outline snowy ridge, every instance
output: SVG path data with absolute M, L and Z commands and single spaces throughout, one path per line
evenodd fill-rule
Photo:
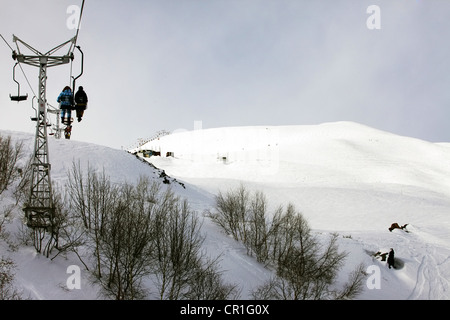
M 349 253 L 342 274 L 342 282 L 346 281 L 348 274 L 359 263 L 378 266 L 381 272 L 381 289 L 366 288 L 358 299 L 449 299 L 450 259 L 450 149 L 446 143 L 437 144 L 392 134 L 350 122 L 340 122 L 309 126 L 271 126 L 220 128 L 178 133 L 162 137 L 140 147 L 161 152 L 161 157 L 144 158 L 157 168 L 150 166 L 127 152 L 97 145 L 73 141 L 49 139 L 52 178 L 55 184 L 63 186 L 73 161 L 105 171 L 114 182 L 134 182 L 141 175 L 147 175 L 152 179 L 160 179 L 162 169 L 172 178 L 182 182 L 185 186 L 175 183 L 170 184 L 180 196 L 186 197 L 194 210 L 200 213 L 213 206 L 215 193 L 244 183 L 250 190 L 261 190 L 267 195 L 270 205 L 276 206 L 292 202 L 305 216 L 318 237 L 325 237 L 332 232 L 339 232 L 339 248 Z M 34 248 L 21 246 L 17 252 L 10 252 L 0 241 L 0 254 L 13 257 L 18 266 L 16 277 L 18 283 L 32 299 L 98 299 L 98 289 L 88 281 L 88 272 L 82 271 L 82 290 L 68 290 L 65 286 L 67 266 L 78 263 L 76 257 L 58 258 L 52 261 L 34 252 Z M 205 250 L 213 256 L 221 255 L 221 265 L 226 281 L 240 285 L 243 300 L 249 298 L 249 292 L 271 276 L 271 272 L 246 255 L 243 247 L 227 236 L 205 216 L 202 229 L 205 235 Z M 378 251 L 386 251 L 391 247 L 395 249 L 400 269 L 389 270 L 384 263 L 372 256 Z M 31 153 L 33 137 L 23 133 L 0 131 L 1 136 L 10 135 L 17 140 L 23 140 Z M 408 225 L 407 232 L 400 230 L 389 232 L 388 227 L 395 222 Z M 11 232 L 16 233 L 21 221 L 17 220 L 9 226 Z M 0 203 L 4 206 L 8 201 L 5 195 Z M 166 157 L 166 152 L 172 152 L 175 157 Z

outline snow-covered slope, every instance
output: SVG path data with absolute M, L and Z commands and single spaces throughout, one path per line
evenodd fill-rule
M 325 237 L 332 232 L 339 232 L 339 248 L 349 253 L 340 280 L 346 281 L 348 274 L 359 263 L 380 268 L 380 289 L 365 288 L 359 299 L 449 299 L 450 259 L 450 146 L 444 143 L 437 144 L 392 134 L 350 122 L 340 122 L 311 126 L 252 127 L 218 128 L 172 134 L 150 142 L 140 148 L 160 151 L 162 155 L 144 159 L 154 164 L 156 169 L 127 152 L 71 140 L 49 140 L 53 179 L 56 185 L 63 185 L 73 161 L 105 171 L 117 184 L 123 181 L 134 182 L 141 175 L 148 175 L 153 179 L 160 179 L 161 169 L 171 177 L 171 186 L 182 196 L 188 199 L 193 209 L 200 213 L 213 206 L 214 196 L 218 190 L 225 190 L 243 183 L 250 190 L 262 190 L 273 207 L 291 202 L 304 214 L 318 237 Z M 18 266 L 16 277 L 19 284 L 32 299 L 97 299 L 98 289 L 88 281 L 88 272 L 83 270 L 82 290 L 69 290 L 65 287 L 67 266 L 79 263 L 75 257 L 59 257 L 51 261 L 35 253 L 33 248 L 21 246 L 15 253 L 0 245 L 0 253 L 13 257 Z M 226 281 L 239 284 L 243 299 L 249 298 L 249 291 L 270 277 L 271 273 L 246 254 L 243 248 L 205 217 L 203 225 L 205 248 L 211 255 L 221 255 L 221 267 Z M 391 247 L 395 249 L 400 269 L 388 269 L 384 263 L 371 255 L 378 251 L 386 251 Z M 0 131 L 1 134 L 24 140 L 31 152 L 33 137 L 21 133 Z M 394 222 L 407 225 L 409 233 L 399 230 L 389 231 L 388 227 Z M 10 228 L 19 228 L 17 220 Z M 167 152 L 173 153 L 174 157 L 166 157 Z M 4 196 L 1 205 L 9 201 Z
M 358 243 L 363 251 L 375 252 L 395 247 L 398 257 L 404 259 L 405 267 L 401 270 L 382 275 L 387 280 L 383 290 L 366 290 L 364 297 L 404 299 L 409 298 L 438 299 L 449 298 L 450 253 L 450 149 L 447 144 L 436 144 L 407 137 L 399 136 L 350 122 L 338 122 L 311 126 L 285 126 L 277 127 L 265 126 L 209 129 L 173 134 L 150 142 L 140 148 L 160 151 L 163 157 L 150 157 L 150 161 L 170 175 L 213 193 L 224 190 L 243 182 L 251 189 L 264 191 L 273 206 L 292 202 L 305 215 L 313 229 L 328 232 L 338 232 L 348 236 Z M 395 222 L 409 225 L 410 233 L 388 231 L 388 227 Z M 354 259 L 368 260 L 355 252 Z M 165 157 L 167 152 L 173 153 L 174 157 Z
M 201 214 L 205 209 L 210 208 L 213 202 L 211 194 L 199 189 L 195 186 L 186 184 L 172 177 L 162 176 L 163 171 L 127 152 L 98 145 L 70 140 L 49 138 L 49 156 L 51 165 L 51 176 L 53 183 L 53 188 L 63 188 L 67 181 L 69 172 L 74 164 L 79 164 L 85 173 L 88 166 L 98 172 L 104 171 L 113 183 L 136 183 L 141 176 L 146 176 L 153 180 L 160 181 L 163 187 L 168 185 L 181 197 L 188 199 L 192 208 Z M 101 298 L 98 287 L 92 284 L 90 274 L 83 266 L 75 255 L 61 256 L 51 260 L 36 252 L 33 246 L 24 246 L 20 239 L 22 234 L 27 228 L 23 226 L 20 217 L 24 215 L 18 207 L 15 211 L 16 220 L 5 226 L 10 234 L 9 243 L 13 244 L 16 249 L 12 250 L 8 244 L 0 239 L 0 256 L 12 258 L 16 264 L 15 277 L 17 287 L 22 291 L 25 298 L 50 300 L 57 299 L 96 299 Z M 247 256 L 241 245 L 222 233 L 217 226 L 206 219 L 203 223 L 203 233 L 207 236 L 204 245 L 210 257 L 220 257 L 222 269 L 225 273 L 225 280 L 229 283 L 238 284 L 243 293 L 242 298 L 246 298 L 248 293 L 257 285 L 270 277 L 271 273 L 262 266 L 256 263 L 253 258 Z M 34 136 L 26 133 L 7 131 L 0 130 L 0 135 L 4 137 L 11 136 L 14 142 L 23 141 L 25 154 L 31 154 L 34 146 Z M 68 290 L 66 283 L 68 277 L 67 268 L 72 265 L 80 266 L 82 274 L 80 290 Z M 0 208 L 12 205 L 14 201 L 11 190 L 7 190 L 0 198 Z M 171 184 L 163 184 L 164 179 L 168 180 Z

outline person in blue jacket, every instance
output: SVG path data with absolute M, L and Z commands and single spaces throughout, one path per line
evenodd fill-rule
M 57 99 L 58 100 L 56 101 L 60 103 L 61 115 L 61 122 L 67 125 L 70 125 L 72 121 L 71 116 L 71 112 L 74 108 L 74 99 L 72 91 L 70 87 L 66 86 L 60 94 Z

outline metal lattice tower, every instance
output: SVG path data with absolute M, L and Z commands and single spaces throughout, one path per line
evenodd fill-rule
M 38 100 L 38 108 L 36 111 L 36 117 L 31 119 L 36 121 L 36 131 L 32 167 L 30 193 L 28 202 L 24 208 L 25 216 L 27 220 L 27 225 L 32 228 L 52 229 L 55 211 L 52 194 L 52 189 L 50 172 L 51 166 L 49 160 L 47 126 L 48 128 L 47 113 L 46 86 L 47 80 L 47 68 L 70 63 L 73 59 L 73 50 L 76 41 L 76 37 L 56 47 L 44 54 L 40 52 L 14 36 L 13 39 L 17 46 L 18 52 L 13 51 L 13 59 L 21 63 L 27 64 L 35 67 L 39 67 Z M 67 55 L 57 56 L 52 55 L 67 44 L 71 44 Z M 34 54 L 30 55 L 21 54 L 18 43 L 20 43 L 30 50 Z

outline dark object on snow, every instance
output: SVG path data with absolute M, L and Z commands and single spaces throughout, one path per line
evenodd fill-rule
M 390 270 L 391 266 L 394 268 L 395 268 L 394 263 L 395 263 L 394 254 L 394 250 L 391 248 L 388 256 L 387 263 Z
M 386 256 L 389 254 L 386 252 L 383 253 L 379 251 L 374 254 L 375 257 L 381 257 L 381 261 L 386 261 Z
M 391 230 L 398 229 L 404 230 L 408 224 L 402 225 L 404 226 L 399 226 L 399 224 L 397 223 L 393 223 L 389 229 L 390 233 L 391 232 L 393 231 Z

